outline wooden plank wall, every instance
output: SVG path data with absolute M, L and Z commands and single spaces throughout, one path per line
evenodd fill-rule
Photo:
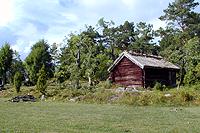
M 135 64 L 125 57 L 117 64 L 117 65 L 112 71 L 111 77 L 114 83 L 123 85 L 127 86 L 142 87 L 143 87 L 143 72 L 141 68 Z

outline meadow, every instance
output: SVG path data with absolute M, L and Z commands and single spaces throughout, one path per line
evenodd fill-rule
M 200 132 L 200 107 L 195 106 L 185 107 L 174 107 L 152 106 L 138 106 L 122 105 L 100 104 L 89 104 L 81 103 L 61 102 L 57 101 L 51 102 L 46 102 L 24 103 L 22 102 L 18 103 L 14 103 L 8 102 L 6 98 L 0 98 L 0 132 L 7 132 L 11 133 L 15 132 L 20 133 L 38 132 L 47 133 L 57 133 L 61 132 L 80 133 L 90 133 L 88 132 L 97 133 L 102 133 L 107 132 L 111 133 L 134 132 L 138 133 L 153 132 L 164 132 L 168 133 L 187 132 Z

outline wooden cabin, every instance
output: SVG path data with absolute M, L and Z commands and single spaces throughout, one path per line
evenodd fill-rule
M 156 82 L 159 82 L 164 85 L 169 86 L 176 86 L 176 72 L 180 71 L 179 70 L 179 67 L 163 59 L 162 57 L 158 56 L 140 54 L 127 52 L 126 51 L 122 53 L 119 56 L 110 67 L 108 70 L 110 74 L 109 78 L 113 83 L 118 84 L 125 86 L 138 87 L 145 87 L 143 88 L 149 87 L 153 87 Z

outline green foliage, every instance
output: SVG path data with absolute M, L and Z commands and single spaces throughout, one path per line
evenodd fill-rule
M 200 53 L 198 52 L 200 49 L 200 38 L 196 37 L 191 39 L 190 39 L 184 47 L 186 54 L 186 66 L 185 68 L 187 72 L 184 79 L 184 83 L 188 85 L 191 84 L 198 84 L 200 80 Z
M 36 87 L 38 91 L 39 91 L 44 95 L 45 95 L 47 86 L 47 75 L 45 70 L 45 66 L 43 65 L 38 74 L 38 78 L 39 77 L 37 81 Z
M 8 43 L 5 43 L 0 50 L 0 75 L 1 75 L 3 79 L 3 83 L 6 84 L 8 77 L 7 73 L 9 73 L 11 68 L 13 56 L 13 51 Z
M 193 70 L 195 67 L 199 62 L 199 53 L 196 51 L 199 51 L 199 34 L 200 28 L 199 24 L 200 14 L 197 12 L 195 12 L 195 8 L 200 4 L 194 0 L 177 0 L 169 4 L 168 8 L 164 10 L 164 15 L 160 17 L 161 20 L 167 22 L 167 26 L 165 30 L 161 28 L 158 32 L 158 33 L 162 39 L 161 39 L 160 43 L 161 49 L 163 51 L 160 52 L 163 56 L 167 58 L 172 62 L 177 64 L 180 66 L 179 81 L 179 85 L 183 84 L 183 80 L 188 83 L 191 81 L 187 82 L 186 79 L 191 76 Z M 186 73 L 186 78 L 184 78 L 184 77 Z
M 155 35 L 155 31 L 153 29 L 153 25 L 148 24 L 144 22 L 141 22 L 137 24 L 136 30 L 135 33 L 136 31 L 135 41 L 129 46 L 129 50 L 136 51 L 134 52 L 140 53 L 151 54 L 158 55 L 159 46 L 158 48 L 153 41 L 151 40 L 153 40 Z
M 188 85 L 193 84 L 198 84 L 200 80 L 200 62 L 195 68 L 191 68 L 187 73 L 185 76 L 184 81 L 184 83 Z
M 22 84 L 22 78 L 23 78 L 21 73 L 19 71 L 15 73 L 14 78 L 14 85 L 17 93 L 21 92 L 20 91 L 20 88 Z
M 197 2 L 194 1 L 196 0 L 177 0 L 169 4 L 168 8 L 164 10 L 164 15 L 160 17 L 161 20 L 165 20 L 169 22 L 168 23 L 169 26 L 177 28 L 177 29 L 185 31 L 186 30 L 190 30 L 188 29 L 195 26 L 195 24 L 200 24 L 195 20 L 198 20 L 199 15 L 197 14 L 199 13 L 194 12 L 195 7 L 196 7 L 200 4 Z M 194 31 L 193 31 L 194 33 L 197 29 Z
M 158 82 L 156 82 L 153 88 L 153 90 L 158 90 L 162 91 L 163 89 L 162 84 Z
M 25 61 L 26 67 L 27 73 L 28 71 L 29 78 L 33 85 L 35 85 L 37 81 L 38 77 L 39 70 L 41 69 L 44 64 L 46 72 L 47 73 L 47 77 L 49 78 L 53 77 L 54 73 L 54 66 L 52 62 L 52 58 L 50 52 L 49 46 L 46 41 L 42 40 L 41 40 L 34 44 L 31 50 L 30 54 L 26 57 Z
M 15 72 L 20 72 L 22 77 L 22 80 L 24 80 L 26 73 L 25 67 L 22 60 L 20 59 L 20 55 L 15 51 L 14 50 L 12 63 L 10 73 L 11 78 L 10 76 L 10 82 L 13 83 L 14 83 L 14 75 L 17 73 Z

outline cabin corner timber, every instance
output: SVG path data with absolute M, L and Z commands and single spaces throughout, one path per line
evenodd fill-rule
M 164 85 L 169 86 L 176 86 L 176 72 L 178 72 L 180 68 L 177 66 L 163 59 L 162 57 L 158 56 L 151 55 L 141 54 L 130 52 L 123 51 L 119 56 L 109 68 L 108 70 L 110 74 L 109 78 L 113 83 L 118 84 L 129 87 L 144 87 L 144 88 L 148 87 L 152 87 L 156 83 L 154 82 L 159 82 Z

